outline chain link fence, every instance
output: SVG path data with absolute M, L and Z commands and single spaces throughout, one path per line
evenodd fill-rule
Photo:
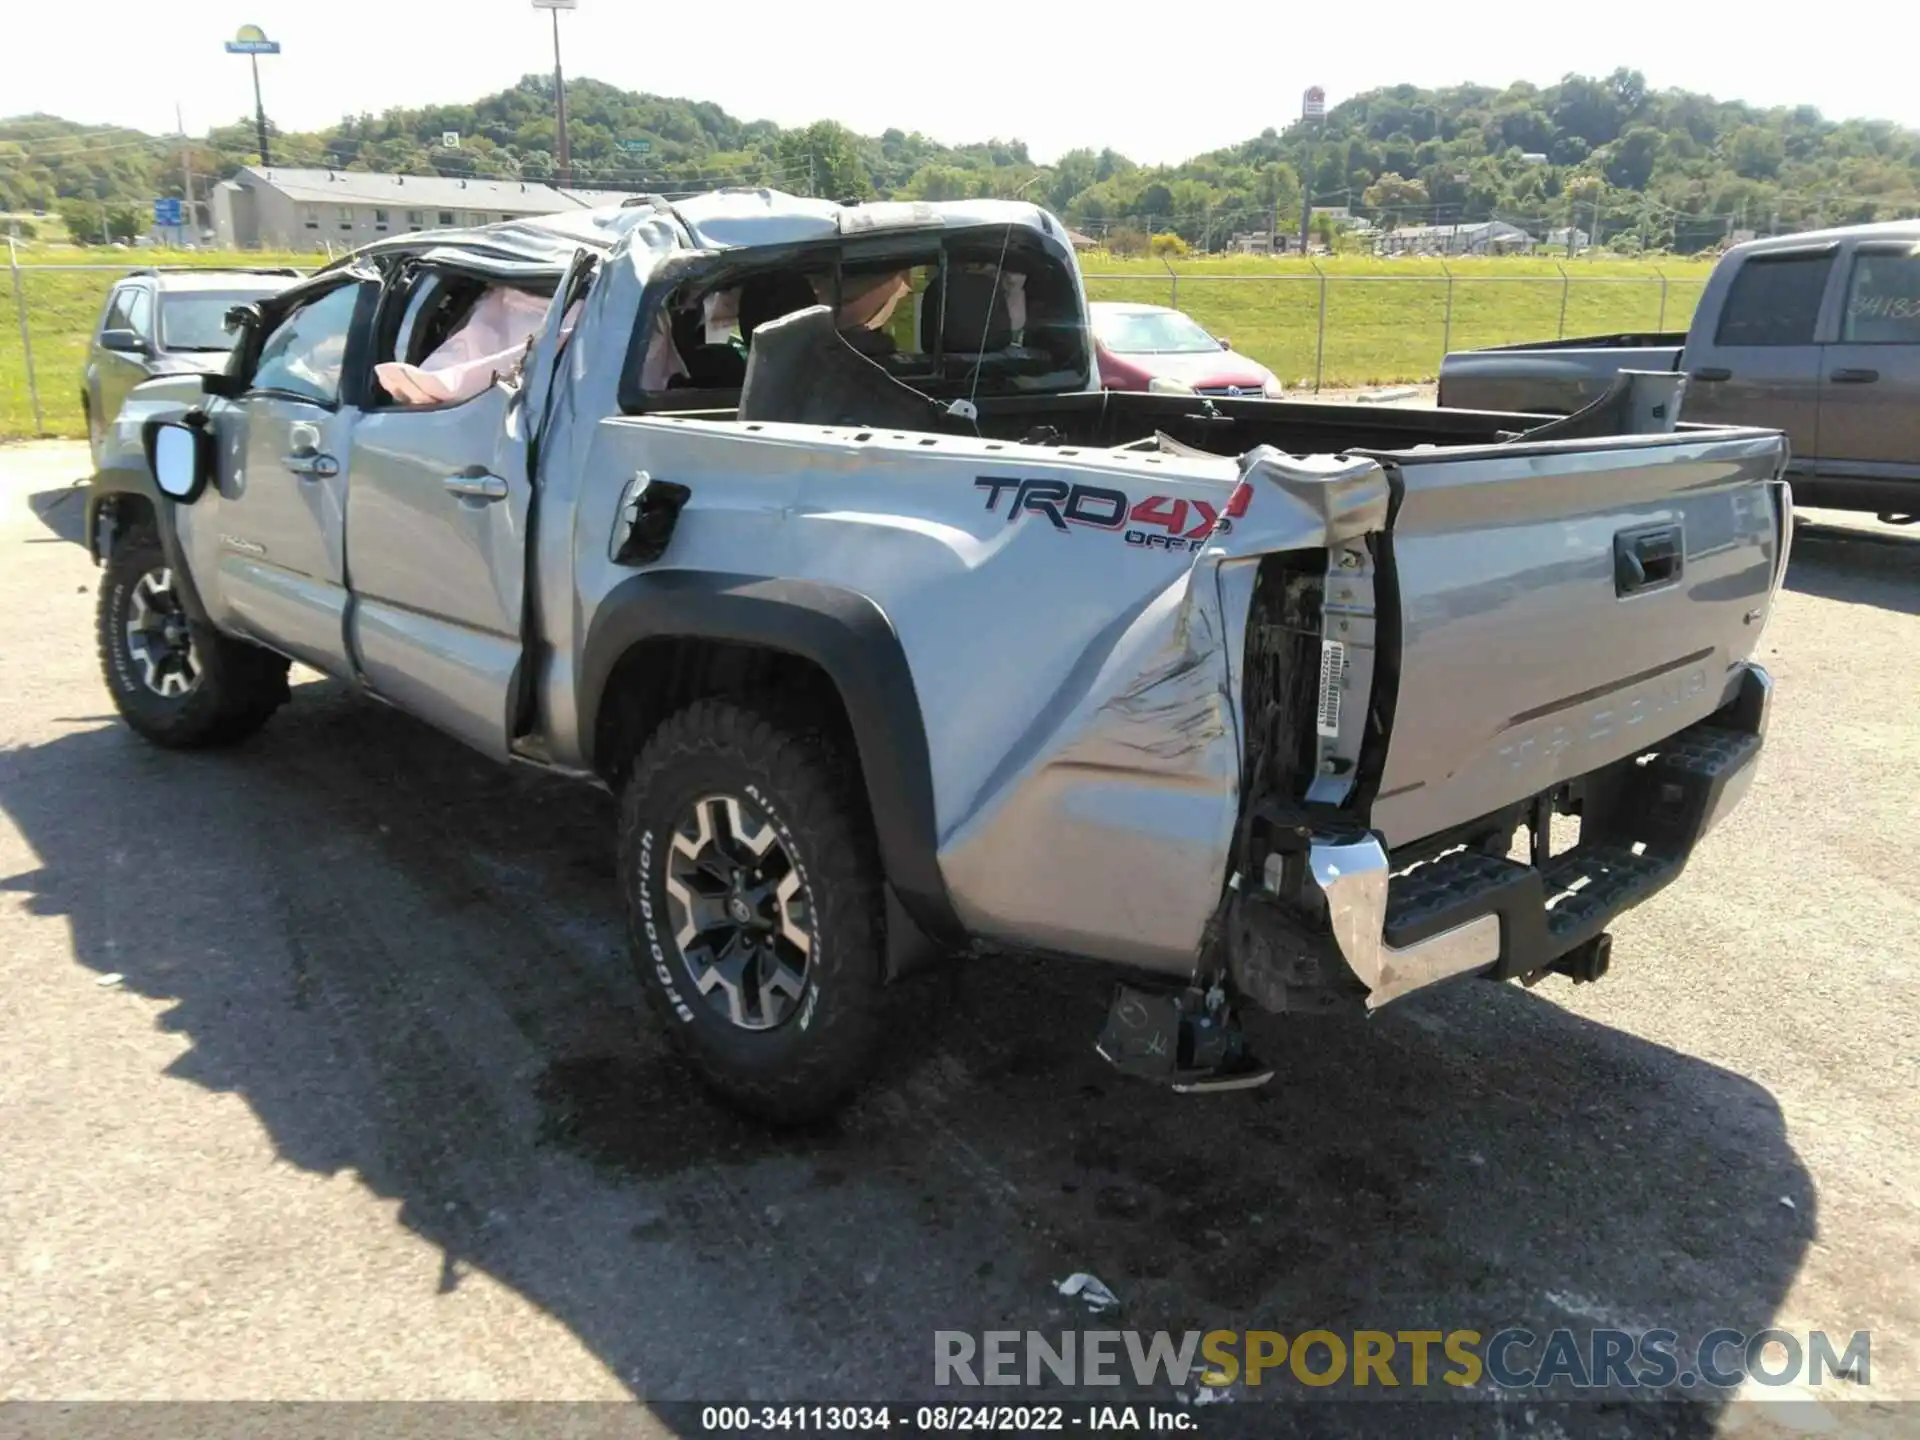
M 1165 275 L 1086 275 L 1089 298 L 1170 305 L 1186 312 L 1237 350 L 1269 367 L 1292 389 L 1349 388 L 1428 380 L 1450 350 L 1589 334 L 1686 328 L 1705 281 L 1699 276 L 1484 275 L 1204 274 L 1169 270 Z M 4 323 L 0 323 L 0 439 L 40 435 L 79 438 L 86 434 L 82 378 L 90 342 L 111 284 L 145 266 L 18 263 L 8 266 Z
M 0 329 L 0 439 L 37 435 L 81 436 L 86 433 L 81 404 L 82 375 L 89 343 L 110 286 L 137 267 L 72 267 L 11 264 L 6 287 L 8 312 Z
M 1432 380 L 1449 351 L 1580 335 L 1686 329 L 1705 283 L 1705 273 L 1673 278 L 1657 272 L 1642 276 L 1530 275 L 1340 275 L 1326 272 L 1280 275 L 1212 275 L 1169 271 L 1165 276 L 1086 274 L 1088 299 L 1165 305 L 1184 311 L 1237 350 L 1267 366 L 1292 389 L 1350 388 Z
M 236 264 L 260 265 L 282 263 L 272 257 L 197 257 L 169 252 L 164 262 L 113 264 L 35 264 L 10 248 L 8 272 L 0 281 L 0 440 L 40 436 L 82 438 L 88 433 L 82 395 L 87 353 L 112 285 L 126 276 L 156 268 L 228 268 Z M 309 266 L 319 263 L 315 256 L 301 262 Z

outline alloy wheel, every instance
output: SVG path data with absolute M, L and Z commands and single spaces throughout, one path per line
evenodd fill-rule
M 707 1004 L 739 1028 L 757 1031 L 774 1029 L 793 1016 L 803 996 L 812 959 L 811 902 L 801 872 L 772 822 L 751 802 L 727 795 L 706 795 L 695 801 L 674 832 L 668 850 L 665 879 L 676 947 L 691 982 Z
M 151 693 L 168 698 L 181 698 L 191 693 L 198 684 L 202 673 L 201 659 L 189 620 L 173 586 L 171 570 L 163 565 L 144 574 L 130 590 L 126 610 L 125 646 L 129 655 L 140 668 L 142 682 Z

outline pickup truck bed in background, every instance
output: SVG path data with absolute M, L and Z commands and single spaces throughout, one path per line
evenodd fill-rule
M 1891 523 L 1909 523 L 1920 511 L 1920 222 L 1911 220 L 1752 241 L 1728 250 L 1712 272 L 1687 333 L 1602 336 L 1449 354 L 1441 364 L 1437 401 L 1441 406 L 1564 415 L 1599 395 L 1612 375 L 1620 370 L 1685 372 L 1682 419 L 1712 424 L 1758 425 L 1783 431 L 1790 446 L 1789 475 L 1798 504 L 1874 512 Z
M 1670 371 L 1679 370 L 1687 332 L 1657 332 L 1574 338 L 1548 342 L 1517 344 L 1449 354 L 1444 358 L 1439 377 L 1437 402 L 1440 407 L 1493 412 L 1553 415 L 1568 415 L 1603 397 L 1620 371 Z

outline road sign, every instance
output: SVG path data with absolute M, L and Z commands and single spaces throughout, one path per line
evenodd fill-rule
M 448 149 L 458 149 L 460 145 L 460 134 L 456 131 L 443 131 L 441 138 L 441 148 Z
M 1311 86 L 1304 92 L 1302 112 L 1303 118 L 1314 119 L 1324 118 L 1326 107 L 1325 90 L 1319 86 Z
M 246 54 L 277 54 L 281 52 L 280 43 L 269 40 L 258 25 L 243 25 L 236 34 L 235 38 L 224 43 L 227 53 Z
M 183 223 L 182 202 L 179 198 L 165 197 L 154 199 L 154 216 L 156 227 L 180 227 Z
M 650 140 L 640 139 L 642 140 L 621 140 L 616 142 L 619 148 L 623 150 L 638 153 L 649 153 L 653 145 Z
M 533 7 L 553 10 L 572 10 L 577 9 L 577 0 L 532 0 Z

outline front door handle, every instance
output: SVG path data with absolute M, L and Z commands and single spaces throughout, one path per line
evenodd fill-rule
M 1681 573 L 1683 551 L 1681 527 L 1669 524 L 1618 532 L 1614 538 L 1616 594 L 1622 596 L 1663 585 L 1677 579 Z
M 1723 367 L 1701 367 L 1691 372 L 1691 379 L 1701 382 L 1710 383 L 1727 381 L 1733 377 L 1730 369 Z
M 505 499 L 509 492 L 508 483 L 503 479 L 490 473 L 463 472 L 446 478 L 444 484 L 447 491 L 460 497 L 492 502 Z
M 1840 368 L 1830 373 L 1829 378 L 1833 383 L 1852 384 L 1864 384 L 1877 382 L 1879 375 L 1878 369 L 1864 368 Z
M 287 470 L 305 480 L 334 478 L 339 472 L 338 461 L 333 457 L 324 453 L 308 452 L 300 452 L 284 456 L 283 463 Z

